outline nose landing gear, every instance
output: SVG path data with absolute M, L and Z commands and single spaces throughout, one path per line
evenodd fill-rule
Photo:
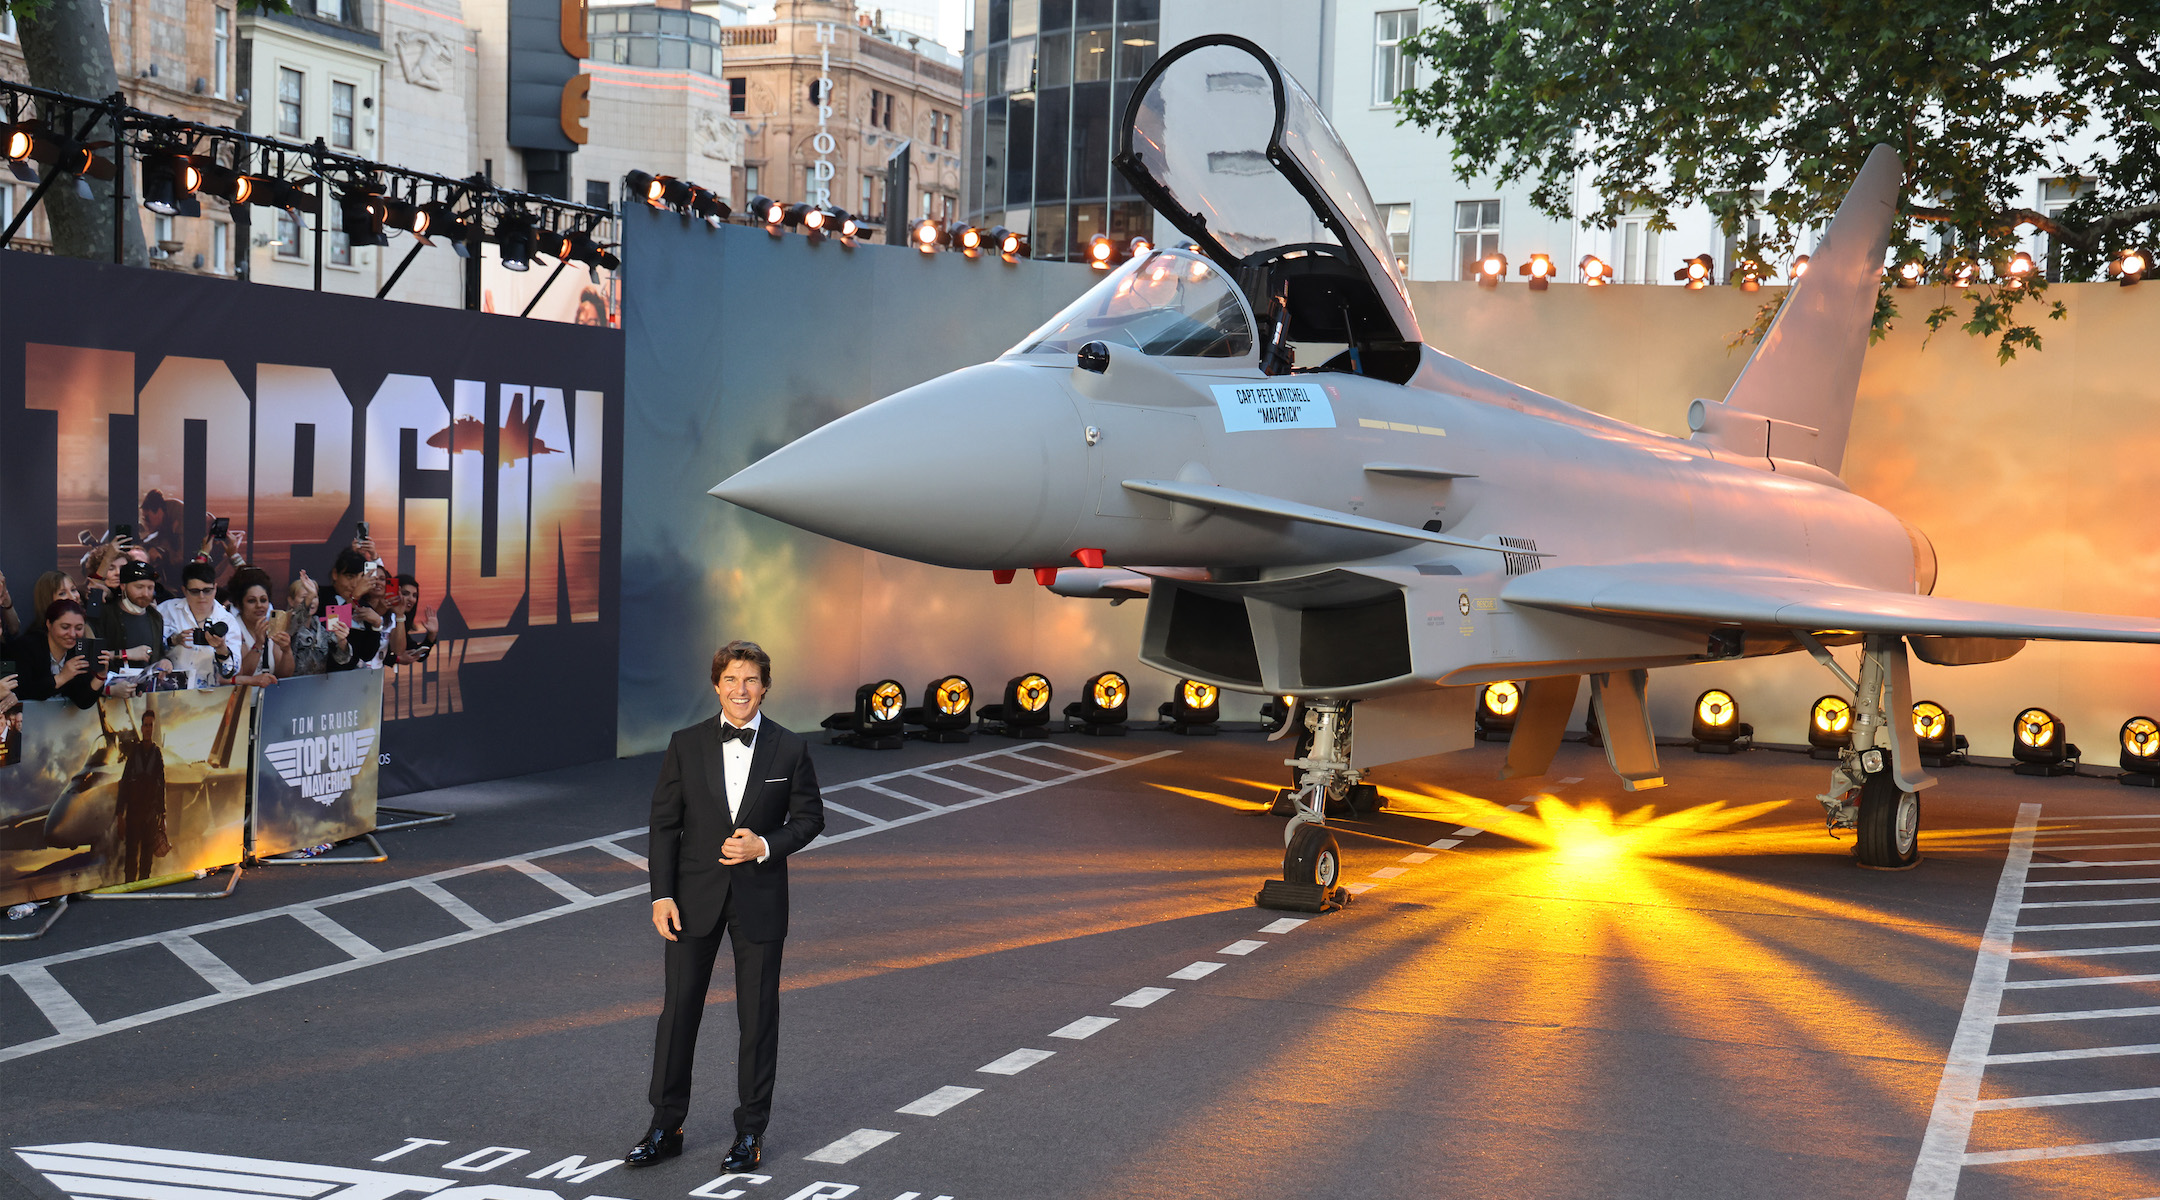
M 1342 870 L 1339 843 L 1324 821 L 1330 793 L 1340 793 L 1357 786 L 1357 776 L 1349 764 L 1350 734 L 1348 704 L 1316 700 L 1308 705 L 1313 744 L 1304 756 L 1287 761 L 1298 773 L 1298 787 L 1288 794 L 1295 808 L 1285 832 L 1286 845 L 1282 879 L 1265 881 L 1255 898 L 1259 907 L 1309 912 L 1332 912 L 1348 902 L 1349 892 L 1337 884 Z

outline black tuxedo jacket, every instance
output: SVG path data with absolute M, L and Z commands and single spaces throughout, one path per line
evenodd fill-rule
M 822 802 L 805 741 L 768 717 L 762 718 L 754 743 L 739 816 L 729 819 L 719 715 L 673 734 L 654 793 L 648 856 L 652 899 L 674 898 L 680 911 L 684 934 L 710 936 L 732 894 L 740 935 L 750 942 L 775 942 L 786 937 L 788 922 L 786 857 L 810 843 L 825 827 Z M 721 861 L 721 846 L 738 826 L 764 838 L 770 853 L 765 861 L 728 865 Z

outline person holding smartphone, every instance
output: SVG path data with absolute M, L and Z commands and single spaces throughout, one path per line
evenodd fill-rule
M 45 611 L 42 646 L 17 645 L 32 652 L 17 658 L 17 695 L 24 700 L 44 700 L 62 696 L 84 710 L 95 706 L 105 680 L 110 652 L 98 651 L 95 662 L 91 660 L 87 621 L 82 606 L 74 600 L 54 600 Z
M 344 670 L 367 664 L 378 664 L 384 647 L 385 625 L 382 615 L 367 603 L 377 588 L 366 554 L 358 548 L 349 547 L 339 553 L 331 569 L 331 594 L 323 598 L 321 612 L 326 626 L 332 624 L 334 615 L 331 609 L 349 606 L 350 621 L 338 620 L 337 624 L 347 625 L 346 638 L 351 656 L 343 661 L 332 660 L 329 670 Z
M 125 669 L 131 677 L 136 670 L 149 668 L 164 655 L 166 639 L 163 617 L 157 609 L 157 577 L 155 569 L 145 562 L 123 559 L 118 572 L 119 593 L 105 605 L 95 632 L 103 643 L 120 651 L 114 664 L 115 669 Z
M 271 607 L 268 575 L 251 568 L 244 570 L 234 581 L 244 647 L 240 671 L 234 682 L 267 687 L 292 674 L 291 639 Z

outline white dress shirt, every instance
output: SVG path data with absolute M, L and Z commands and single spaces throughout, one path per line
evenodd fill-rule
M 739 826 L 740 814 L 754 750 L 756 732 L 762 727 L 762 713 L 754 714 L 746 727 L 753 731 L 753 741 L 747 744 L 737 740 L 729 740 L 723 744 L 724 783 L 731 821 Z M 770 856 L 769 843 L 766 853 L 759 855 L 756 861 L 763 863 Z M 736 726 L 723 715 L 721 719 L 724 726 L 738 728 L 743 726 Z
M 163 621 L 163 633 L 168 643 L 175 634 L 194 629 L 207 622 L 223 622 L 227 628 L 223 640 L 230 651 L 231 658 L 211 669 L 215 675 L 226 676 L 237 672 L 244 646 L 241 622 L 237 614 L 223 605 L 213 601 L 211 614 L 199 622 L 185 597 L 177 597 L 157 605 L 156 609 Z

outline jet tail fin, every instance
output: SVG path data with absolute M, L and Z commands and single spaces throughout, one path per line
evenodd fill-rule
M 1724 409 L 1698 404 L 1703 424 L 1690 417 L 1698 431 L 1713 434 L 1743 423 L 1765 440 L 1766 457 L 1805 461 L 1836 474 L 1841 468 L 1903 172 L 1903 165 L 1891 147 L 1875 146 L 1815 250 L 1805 274 L 1794 283 L 1780 311 L 1724 401 Z

